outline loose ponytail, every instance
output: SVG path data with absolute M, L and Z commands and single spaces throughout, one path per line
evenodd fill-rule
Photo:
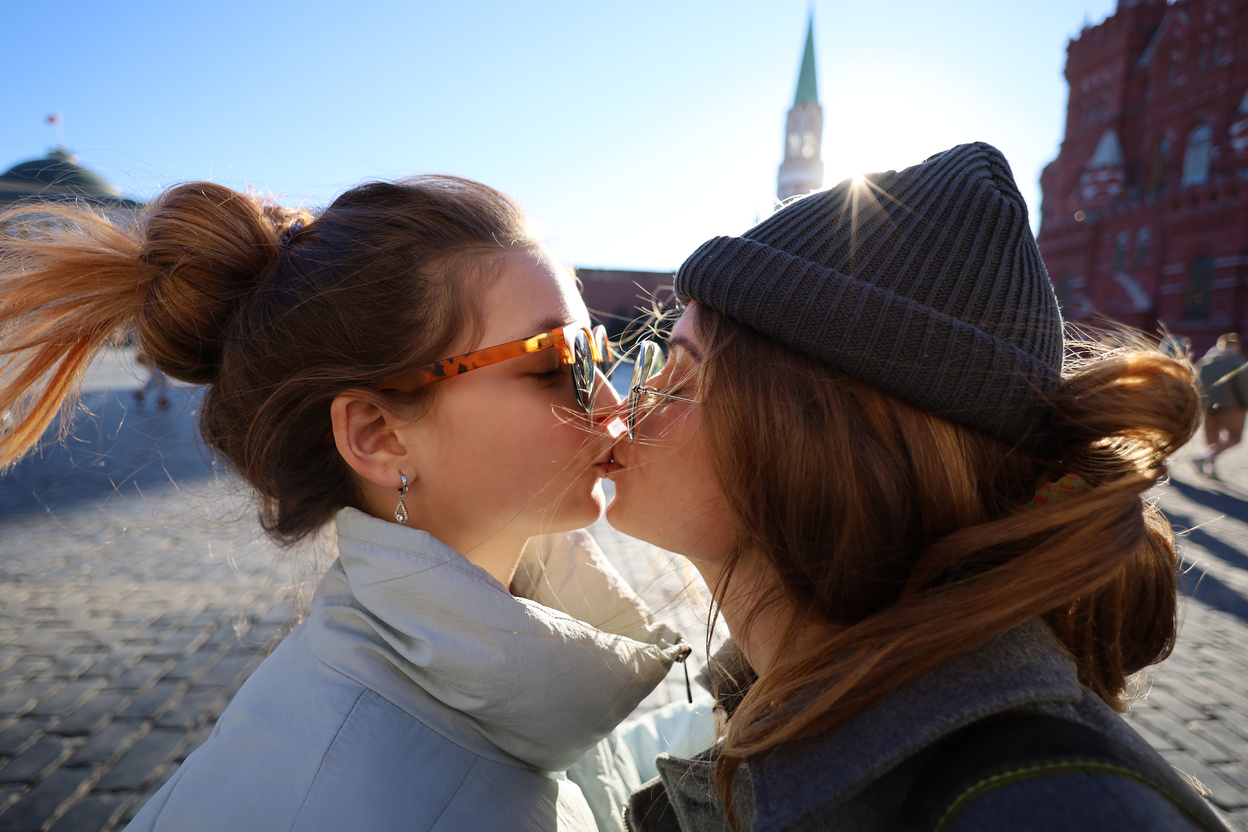
M 0 237 L 0 412 L 9 411 L 11 427 L 0 439 L 0 469 L 12 464 L 36 443 L 58 414 L 76 405 L 79 386 L 93 357 L 109 339 L 135 329 L 143 349 L 156 366 L 178 380 L 203 384 L 214 378 L 221 332 L 249 286 L 253 286 L 276 252 L 277 234 L 292 213 L 212 183 L 194 183 L 169 190 L 134 217 L 110 216 L 87 205 L 29 202 L 7 210 L 0 220 L 10 233 Z
M 0 470 L 12 464 L 34 445 L 63 408 L 72 407 L 81 381 L 94 354 L 112 335 L 134 323 L 156 271 L 138 259 L 143 240 L 133 225 L 116 222 L 86 207 L 59 205 L 29 205 L 7 210 L 0 219 L 8 234 L 0 236 L 0 380 L 0 411 L 9 413 L 10 428 L 0 436 Z

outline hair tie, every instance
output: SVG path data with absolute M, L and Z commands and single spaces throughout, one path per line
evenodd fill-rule
M 280 236 L 279 241 L 280 245 L 284 248 L 288 247 L 293 238 L 304 229 L 305 225 L 302 220 L 297 220 L 286 228 Z
M 1080 476 L 1076 474 L 1067 474 L 1055 481 L 1045 480 L 1037 490 L 1031 501 L 1025 504 L 1024 509 L 1035 509 L 1045 505 L 1065 499 L 1090 488 L 1089 484 Z

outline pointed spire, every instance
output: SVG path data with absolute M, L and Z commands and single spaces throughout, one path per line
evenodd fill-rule
M 797 104 L 805 102 L 818 103 L 813 34 L 813 8 L 809 14 L 805 46 L 794 103 Z

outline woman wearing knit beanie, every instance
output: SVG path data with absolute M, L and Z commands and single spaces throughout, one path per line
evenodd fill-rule
M 1176 553 L 1170 525 L 1142 496 L 1165 475 L 1165 461 L 1196 429 L 1200 400 L 1188 365 L 1158 354 L 1125 350 L 1074 359 L 1064 340 L 1060 313 L 1007 162 L 995 147 L 973 144 L 954 148 L 913 167 L 869 176 L 796 201 L 739 238 L 715 238 L 696 250 L 676 275 L 676 292 L 687 306 L 672 330 L 665 362 L 657 345 L 642 345 L 628 408 L 630 433 L 616 445 L 610 476 L 617 490 L 607 515 L 616 528 L 687 556 L 701 571 L 734 638 L 710 665 L 708 682 L 728 717 L 720 742 L 696 758 L 659 757 L 659 776 L 633 795 L 625 821 L 634 830 L 1222 829 L 1218 815 L 1121 719 L 1132 674 L 1167 657 L 1176 635 Z

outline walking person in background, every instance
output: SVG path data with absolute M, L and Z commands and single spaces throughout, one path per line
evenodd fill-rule
M 148 377 L 141 387 L 135 389 L 133 394 L 136 401 L 141 403 L 150 398 L 154 398 L 158 408 L 164 410 L 169 407 L 170 401 L 168 393 L 169 387 L 168 377 L 151 360 L 145 353 L 139 352 L 135 358 L 136 362 L 147 371 Z
M 1170 526 L 1145 496 L 1166 474 L 1166 460 L 1196 429 L 1200 399 L 1188 364 L 1153 351 L 1118 350 L 1068 359 L 1059 310 L 1009 166 L 995 147 L 973 144 L 953 148 L 909 169 L 874 174 L 795 201 L 741 237 L 712 238 L 687 259 L 675 277 L 675 293 L 687 305 L 671 332 L 666 363 L 657 344 L 642 344 L 627 409 L 627 438 L 618 441 L 608 470 L 617 490 L 606 516 L 620 530 L 687 556 L 705 578 L 735 644 L 712 665 L 711 686 L 729 717 L 721 741 L 694 757 L 660 756 L 657 777 L 633 794 L 626 821 L 633 830 L 1089 830 L 1222 830 L 1219 818 L 1122 719 L 1132 674 L 1167 657 L 1176 639 L 1176 551 Z
M 1216 477 L 1215 461 L 1219 454 L 1241 443 L 1248 406 L 1248 358 L 1243 357 L 1237 332 L 1220 335 L 1215 346 L 1208 351 L 1198 364 L 1198 371 L 1204 399 L 1204 428 L 1207 445 L 1202 455 L 1195 460 L 1198 470 L 1206 476 Z
M 580 529 L 600 517 L 611 436 L 590 412 L 597 397 L 618 401 L 596 368 L 610 356 L 601 328 L 592 327 L 572 277 L 533 236 L 525 213 L 507 196 L 471 180 L 434 176 L 353 187 L 315 217 L 202 181 L 173 188 L 148 205 L 134 225 L 117 225 L 81 207 L 37 205 L 33 233 L 0 237 L 0 410 L 13 416 L 0 441 L 0 467 L 19 459 L 69 403 L 92 356 L 114 331 L 133 325 L 140 350 L 155 370 L 205 389 L 198 423 L 204 440 L 255 489 L 264 529 L 278 544 L 297 544 L 332 523 L 337 557 L 321 580 L 307 617 L 249 677 L 212 732 L 132 821 L 133 830 L 618 830 L 622 804 L 639 777 L 627 739 L 670 737 L 654 725 L 607 736 L 690 650 L 677 633 L 656 621 Z M 3 219 L 21 228 L 22 208 Z

